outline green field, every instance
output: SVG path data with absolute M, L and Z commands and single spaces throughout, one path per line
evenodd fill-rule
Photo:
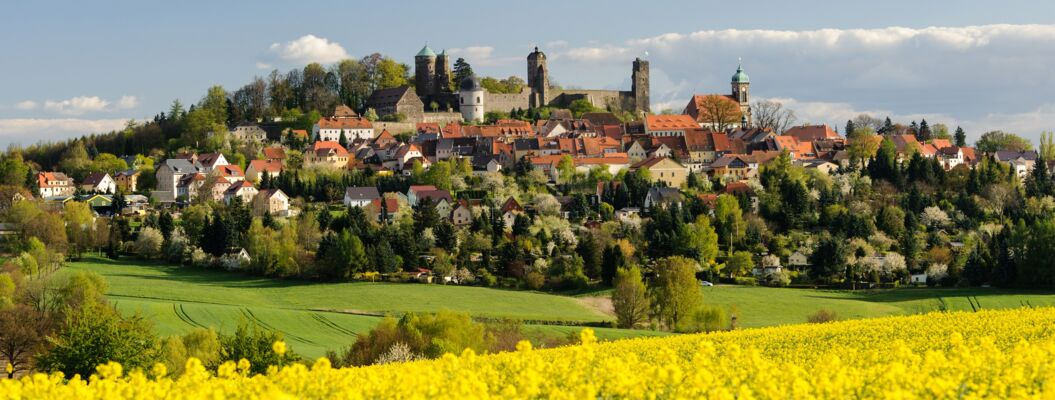
M 355 335 L 369 330 L 381 319 L 377 316 L 360 314 L 401 314 L 405 312 L 458 311 L 481 317 L 533 320 L 596 322 L 613 319 L 573 298 L 527 291 L 502 290 L 474 287 L 415 284 L 365 283 L 324 283 L 268 279 L 227 272 L 140 263 L 130 260 L 115 261 L 99 258 L 88 258 L 83 261 L 70 263 L 66 271 L 93 271 L 103 276 L 109 284 L 108 297 L 124 312 L 139 311 L 153 320 L 159 332 L 164 335 L 179 334 L 195 327 L 210 327 L 227 332 L 232 331 L 242 319 L 249 320 L 283 333 L 297 352 L 310 357 L 320 356 L 325 350 L 342 348 L 354 342 Z M 598 336 L 611 339 L 654 334 L 658 332 L 597 329 Z M 581 328 L 544 325 L 529 326 L 532 331 L 564 336 Z
M 1028 291 L 987 288 L 954 289 L 934 288 L 908 288 L 881 290 L 865 290 L 853 291 L 781 288 L 721 285 L 702 288 L 706 303 L 735 309 L 738 317 L 738 325 L 742 327 L 755 327 L 806 322 L 807 316 L 821 309 L 834 310 L 842 320 L 934 311 L 939 308 L 939 298 L 944 299 L 947 308 L 954 310 L 972 310 L 967 296 L 980 303 L 981 307 L 987 309 L 1018 307 L 1025 305 L 1055 305 L 1055 291 Z

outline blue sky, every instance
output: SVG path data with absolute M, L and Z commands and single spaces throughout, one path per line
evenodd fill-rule
M 648 52 L 653 74 L 652 93 L 654 108 L 680 109 L 693 93 L 725 93 L 737 59 L 742 57 L 756 97 L 778 99 L 797 112 L 800 122 L 840 124 L 861 111 L 906 121 L 926 117 L 930 123 L 963 124 L 972 137 L 990 129 L 1006 129 L 1035 139 L 1042 130 L 1055 130 L 1055 76 L 1047 70 L 1055 61 L 1055 2 L 916 1 L 873 2 L 769 1 L 749 2 L 494 1 L 438 2 L 130 2 L 24 2 L 4 4 L 0 40 L 4 61 L 0 76 L 0 144 L 62 138 L 117 127 L 130 118 L 143 119 L 165 109 L 174 98 L 194 103 L 212 83 L 234 90 L 255 75 L 302 66 L 304 62 L 380 52 L 408 63 L 423 43 L 466 57 L 478 73 L 493 76 L 524 75 L 524 58 L 534 44 L 550 55 L 552 79 L 565 86 L 596 88 L 629 88 L 630 61 Z

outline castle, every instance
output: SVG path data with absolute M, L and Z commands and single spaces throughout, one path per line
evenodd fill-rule
M 527 85 L 518 93 L 490 93 L 481 87 L 474 76 L 463 82 L 455 82 L 456 94 L 450 84 L 451 74 L 449 59 L 445 50 L 438 54 L 426 45 L 415 57 L 415 88 L 425 105 L 436 103 L 439 109 L 459 109 L 466 120 L 483 121 L 483 112 L 508 112 L 514 109 L 525 109 L 546 106 L 564 108 L 576 100 L 585 99 L 596 107 L 643 113 L 650 111 L 649 90 L 649 64 L 647 60 L 635 59 L 632 64 L 631 85 L 630 91 L 566 89 L 551 87 L 549 81 L 549 71 L 545 54 L 536 47 L 527 57 Z

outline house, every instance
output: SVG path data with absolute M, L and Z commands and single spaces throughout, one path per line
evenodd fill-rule
M 646 133 L 651 136 L 683 136 L 686 130 L 697 129 L 701 127 L 692 116 L 686 115 L 646 115 L 645 124 Z
M 97 194 L 88 194 L 75 196 L 75 200 L 77 201 L 86 203 L 92 210 L 99 214 L 109 214 L 113 201 L 113 195 L 109 194 Z
M 914 285 L 926 285 L 927 283 L 927 274 L 925 273 L 920 273 L 918 274 L 911 274 L 910 279 L 910 283 Z
M 405 166 L 412 165 L 411 160 L 416 159 L 424 159 L 420 148 L 415 144 L 403 144 L 395 153 L 394 157 L 400 170 L 409 169 Z
M 839 165 L 832 162 L 821 159 L 809 159 L 800 161 L 797 163 L 806 169 L 811 169 L 815 170 L 820 171 L 826 174 L 831 174 L 839 168 Z
M 710 167 L 713 176 L 718 177 L 730 176 L 737 180 L 745 179 L 754 175 L 758 167 L 758 163 L 753 157 L 739 154 L 729 154 L 721 157 L 712 163 Z
M 792 137 L 798 142 L 812 142 L 817 140 L 830 139 L 839 139 L 841 138 L 832 128 L 825 124 L 821 125 L 805 125 L 793 127 L 786 130 L 782 135 Z
M 619 220 L 624 222 L 636 217 L 640 216 L 640 208 L 634 207 L 625 207 L 615 211 L 615 217 Z
M 715 129 L 720 129 L 724 125 L 738 125 L 741 118 L 741 105 L 737 98 L 733 95 L 715 94 L 708 95 L 702 94 L 696 94 L 690 100 L 683 111 L 683 115 L 688 116 L 699 127 L 709 127 Z M 714 109 L 723 109 L 720 107 L 715 107 L 716 104 L 708 106 L 708 98 L 716 99 L 720 102 L 724 102 L 729 104 L 726 109 L 737 109 L 736 113 L 724 116 L 718 115 L 714 115 Z M 735 119 L 738 123 L 729 123 Z
M 438 190 L 435 186 L 431 185 L 411 185 L 408 189 L 407 194 L 407 198 L 409 205 L 413 207 L 417 205 L 420 193 L 425 192 Z
M 115 174 L 114 178 L 116 185 L 118 191 L 124 193 L 132 193 L 137 190 L 138 178 L 141 172 L 134 170 L 128 170 L 124 171 L 120 171 Z
M 312 128 L 312 137 L 317 141 L 339 141 L 342 134 L 348 142 L 358 139 L 365 140 L 369 140 L 374 138 L 374 129 L 370 121 L 361 117 L 350 108 L 344 105 L 339 105 L 332 116 L 320 119 Z
M 672 187 L 654 187 L 649 189 L 643 204 L 646 209 L 650 209 L 656 207 L 666 208 L 673 205 L 681 207 L 682 201 L 682 196 L 679 189 Z
M 116 193 L 116 182 L 108 173 L 98 172 L 88 174 L 78 186 L 81 190 L 86 192 L 111 194 Z
M 280 189 L 275 188 L 271 189 L 265 189 L 258 192 L 253 201 L 254 210 L 258 213 L 263 214 L 269 214 L 283 216 L 289 216 L 289 197 Z
M 673 159 L 662 157 L 654 157 L 639 162 L 631 166 L 631 170 L 635 171 L 643 168 L 649 170 L 651 182 L 664 182 L 667 186 L 674 187 L 679 187 L 685 183 L 688 175 L 688 169 L 684 166 Z
M 788 266 L 795 267 L 804 267 L 810 265 L 809 258 L 802 250 L 793 252 L 788 258 Z
M 947 146 L 949 147 L 944 147 L 939 150 L 937 156 L 944 169 L 949 170 L 957 166 L 965 163 L 965 157 L 964 152 L 961 147 L 955 146 Z
M 471 224 L 473 220 L 473 215 L 471 207 L 468 201 L 461 200 L 457 202 L 457 206 L 453 209 L 450 215 L 450 219 L 453 225 L 458 226 L 465 226 Z
M 1025 179 L 1027 175 L 1031 172 L 1038 157 L 1037 151 L 997 151 L 994 155 L 996 161 L 1009 165 L 1016 173 L 1020 179 Z
M 232 184 L 230 186 L 224 193 L 223 198 L 225 202 L 229 203 L 236 198 L 241 199 L 241 201 L 250 205 L 254 198 L 258 194 L 258 190 L 250 182 L 242 180 Z
M 520 204 L 514 197 L 509 197 L 503 204 L 501 208 L 503 222 L 506 228 L 510 228 L 514 225 L 516 217 L 524 212 L 524 208 Z
M 267 132 L 259 126 L 254 124 L 242 124 L 237 126 L 229 132 L 230 137 L 243 142 L 263 142 L 267 140 Z
M 63 197 L 72 196 L 76 189 L 73 180 L 61 172 L 39 172 L 37 175 L 37 181 L 39 192 L 39 196 L 42 198 Z
M 149 200 L 146 196 L 133 194 L 124 196 L 124 200 L 126 205 L 121 211 L 121 215 L 144 215 L 149 206 Z
M 202 172 L 210 172 L 217 167 L 230 164 L 222 154 L 223 153 L 206 153 L 186 155 L 177 156 L 176 159 L 185 159 L 190 161 L 193 163 L 198 163 L 205 170 Z
M 286 156 L 285 149 L 281 147 L 267 147 L 262 149 L 263 156 L 263 160 L 275 162 L 284 163 Z
M 245 173 L 246 179 L 256 182 L 262 179 L 265 174 L 272 178 L 277 178 L 283 169 L 282 161 L 270 159 L 272 160 L 252 160 L 247 167 Z
M 245 180 L 245 175 L 241 168 L 237 165 L 221 165 L 212 170 L 212 174 L 216 175 L 218 178 L 232 184 L 239 181 Z
M 376 215 L 376 219 L 378 222 L 391 221 L 395 219 L 401 208 L 400 198 L 386 195 L 381 198 L 375 199 L 366 207 L 366 212 Z
M 366 208 L 372 201 L 382 198 L 376 187 L 369 186 L 371 187 L 350 187 L 346 188 L 346 192 L 343 201 L 346 207 L 357 207 Z
M 427 200 L 433 205 L 440 216 L 451 214 L 453 207 L 453 201 L 450 193 L 446 190 L 437 189 L 439 190 L 433 190 L 423 191 L 416 193 L 418 205 Z
M 318 167 L 323 168 L 346 168 L 350 160 L 350 156 L 347 150 L 336 141 L 317 141 L 312 146 L 304 155 L 304 168 Z
M 731 149 L 728 135 L 724 133 L 701 129 L 693 129 L 691 130 L 686 130 L 684 138 L 685 146 L 689 156 L 688 159 L 690 166 L 694 171 L 700 171 L 703 166 L 712 162 L 719 157 L 729 153 Z

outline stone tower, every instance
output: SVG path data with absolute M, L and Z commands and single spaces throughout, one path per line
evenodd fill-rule
M 437 62 L 437 55 L 426 44 L 415 57 L 415 86 L 417 94 L 423 97 L 435 94 L 436 85 L 435 81 Z
M 742 115 L 746 120 L 746 124 L 749 126 L 752 122 L 752 116 L 751 116 L 749 92 L 750 83 L 748 75 L 743 71 L 741 63 L 738 63 L 738 67 L 731 80 L 732 96 L 739 104 Z
M 528 55 L 527 60 L 527 84 L 531 91 L 531 96 L 530 107 L 540 107 L 546 105 L 546 92 L 549 86 L 548 75 L 548 68 L 546 62 L 546 57 L 544 53 L 540 51 L 535 47 L 533 52 Z
M 434 93 L 449 93 L 452 91 L 451 84 L 451 70 L 448 56 L 445 49 L 436 57 L 435 76 L 435 89 Z
M 634 97 L 634 108 L 636 112 L 650 112 L 649 81 L 649 61 L 637 58 L 633 61 L 632 82 L 632 86 L 631 90 Z

